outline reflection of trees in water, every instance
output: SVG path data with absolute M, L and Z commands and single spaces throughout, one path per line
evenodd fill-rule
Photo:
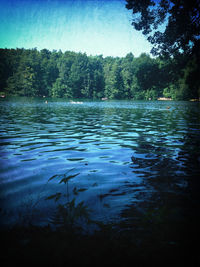
M 149 140 L 148 133 L 142 132 L 138 138 L 138 145 L 132 158 L 132 162 L 131 167 L 135 173 L 143 175 L 148 190 L 136 195 L 139 202 L 135 202 L 122 212 L 122 216 L 125 220 L 123 225 L 132 231 L 134 238 L 143 245 L 150 245 L 155 248 L 160 246 L 169 251 L 174 250 L 179 253 L 183 253 L 187 249 L 191 247 L 195 249 L 195 243 L 194 236 L 198 241 L 198 229 L 199 225 L 198 212 L 199 207 L 200 163 L 200 136 L 199 123 L 199 117 L 198 113 L 191 114 L 189 110 L 184 114 L 180 114 L 170 115 L 173 122 L 168 116 L 168 121 L 157 136 L 152 136 Z
M 179 153 L 178 158 L 182 163 L 187 177 L 188 188 L 187 188 L 191 198 L 192 199 L 197 201 L 199 197 L 200 175 L 200 131 L 199 134 L 193 134 L 189 133 L 185 136 L 185 140 L 183 148 Z

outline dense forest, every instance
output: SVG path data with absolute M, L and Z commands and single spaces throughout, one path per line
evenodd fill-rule
M 114 99 L 132 99 L 136 100 L 149 99 L 155 100 L 159 97 L 165 97 L 179 100 L 200 99 L 199 67 L 196 57 L 188 57 L 184 55 L 180 55 L 178 60 L 173 57 L 151 57 L 143 52 L 137 59 L 131 52 L 124 57 L 103 57 L 102 55 L 96 56 L 88 56 L 84 53 L 54 51 L 50 51 L 46 49 L 39 51 L 36 49 L 0 49 L 0 95 L 31 96 L 64 97 L 71 99 L 75 99 L 79 98 L 86 99 L 99 99 L 103 98 Z

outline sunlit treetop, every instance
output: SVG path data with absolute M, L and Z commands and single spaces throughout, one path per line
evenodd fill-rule
M 192 0 L 188 1 L 186 0 L 153 0 L 155 1 L 147 0 L 126 0 L 126 8 L 132 11 L 133 15 L 133 19 L 132 24 L 135 29 L 142 32 L 146 36 L 148 40 L 153 46 L 151 53 L 154 55 L 172 55 L 174 56 L 181 53 L 190 54 L 198 49 L 200 45 L 200 0 Z

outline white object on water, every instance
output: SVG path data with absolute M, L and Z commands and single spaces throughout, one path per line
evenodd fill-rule
M 71 104 L 83 104 L 83 102 L 77 101 L 70 101 Z

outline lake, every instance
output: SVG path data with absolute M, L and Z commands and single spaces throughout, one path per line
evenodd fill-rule
M 165 195 L 167 199 L 170 193 L 176 196 L 190 192 L 195 196 L 196 181 L 200 171 L 200 103 L 191 102 L 159 101 L 86 101 L 82 103 L 71 102 L 64 99 L 49 99 L 47 104 L 44 99 L 28 98 L 9 98 L 0 100 L 0 143 L 1 147 L 0 174 L 1 226 L 16 223 L 24 223 L 31 219 L 32 223 L 45 224 L 58 203 L 64 201 L 66 191 L 70 200 L 75 199 L 76 203 L 83 201 L 91 211 L 92 217 L 98 220 L 106 222 L 123 219 L 122 215 L 131 205 L 141 207 L 141 203 L 150 201 L 154 195 L 154 204 L 160 202 L 160 197 Z M 46 200 L 49 196 L 59 194 L 63 194 L 56 203 L 54 198 Z M 65 177 L 71 177 L 67 184 L 60 182 Z

